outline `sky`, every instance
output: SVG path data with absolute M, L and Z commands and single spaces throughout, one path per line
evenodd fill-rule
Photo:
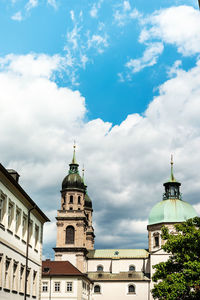
M 89 195 L 93 203 L 93 223 L 96 235 L 95 248 L 148 248 L 147 233 L 148 216 L 152 207 L 158 202 L 162 200 L 163 184 L 170 176 L 170 155 L 174 154 L 174 168 L 175 176 L 182 184 L 183 199 L 194 206 L 198 214 L 200 213 L 200 116 L 200 14 L 197 1 L 189 0 L 131 0 L 92 0 L 0 0 L 0 152 L 1 162 L 5 167 L 16 169 L 20 175 L 20 184 L 52 221 L 44 226 L 44 257 L 53 257 L 52 249 L 56 242 L 56 210 L 60 208 L 60 192 L 62 180 L 68 174 L 68 166 L 72 158 L 74 139 L 76 143 L 76 154 L 80 172 L 84 163 L 85 169 L 85 177 Z

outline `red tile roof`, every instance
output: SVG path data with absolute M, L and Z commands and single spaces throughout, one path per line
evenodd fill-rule
M 42 276 L 50 276 L 54 275 L 56 276 L 61 275 L 80 276 L 86 276 L 81 272 L 68 261 L 58 261 L 44 260 L 46 261 L 42 261 Z

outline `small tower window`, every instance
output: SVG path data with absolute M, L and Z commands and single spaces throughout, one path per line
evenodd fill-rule
M 78 204 L 81 204 L 81 198 L 82 197 L 78 196 Z
M 99 285 L 95 285 L 94 288 L 94 293 L 101 293 L 101 287 Z
M 103 270 L 103 266 L 102 265 L 98 265 L 97 267 L 97 271 L 100 272 L 104 271 Z
M 129 271 L 135 271 L 135 266 L 134 265 L 130 265 L 129 267 Z
M 73 195 L 70 195 L 70 199 L 69 203 L 73 203 Z
M 70 211 L 74 210 L 73 209 L 73 207 L 70 207 Z
M 66 244 L 74 244 L 75 232 L 74 227 L 72 226 L 68 226 L 66 229 Z
M 160 245 L 160 243 L 159 232 L 155 232 L 153 235 L 154 248 L 155 247 L 159 247 Z
M 135 293 L 135 286 L 133 285 L 129 285 L 128 288 L 128 293 Z
M 155 247 L 158 247 L 159 245 L 159 236 L 155 236 Z

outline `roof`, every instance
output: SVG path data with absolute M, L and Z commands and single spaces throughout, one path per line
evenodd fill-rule
M 91 258 L 95 259 L 100 258 L 108 258 L 112 259 L 129 258 L 147 258 L 149 254 L 145 249 L 98 249 L 96 250 L 89 250 L 89 252 L 87 255 L 87 257 L 91 259 Z
M 129 272 L 111 273 L 105 273 L 107 272 L 100 273 L 94 272 L 90 272 L 89 271 L 88 276 L 92 281 L 99 281 L 97 282 L 104 281 L 149 281 L 150 279 L 142 272 Z
M 9 173 L 3 166 L 0 162 L 0 170 L 5 176 L 18 190 L 28 201 L 30 205 L 30 208 L 34 207 L 35 209 L 42 217 L 46 222 L 50 221 L 49 219 L 43 212 L 30 197 L 19 184 Z
M 47 261 L 42 261 L 42 276 L 63 276 L 86 276 L 81 272 L 74 266 L 68 261 L 57 261 L 45 260 Z
M 178 199 L 167 199 L 169 200 L 164 200 L 156 204 L 152 209 L 149 215 L 149 221 L 148 223 L 149 225 L 161 223 L 178 222 L 182 222 L 186 221 L 186 220 L 194 217 L 198 215 L 193 207 L 193 206 L 186 202 L 182 200 Z

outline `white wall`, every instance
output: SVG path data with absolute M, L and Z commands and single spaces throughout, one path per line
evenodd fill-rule
M 94 284 L 99 284 L 101 287 L 101 293 L 99 294 L 92 293 L 92 299 L 95 300 L 107 300 L 111 299 L 116 300 L 125 300 L 129 299 L 142 300 L 148 300 L 148 282 L 99 282 L 101 283 L 96 283 Z M 136 293 L 134 294 L 129 294 L 128 291 L 128 285 L 130 284 L 134 284 L 136 289 Z

